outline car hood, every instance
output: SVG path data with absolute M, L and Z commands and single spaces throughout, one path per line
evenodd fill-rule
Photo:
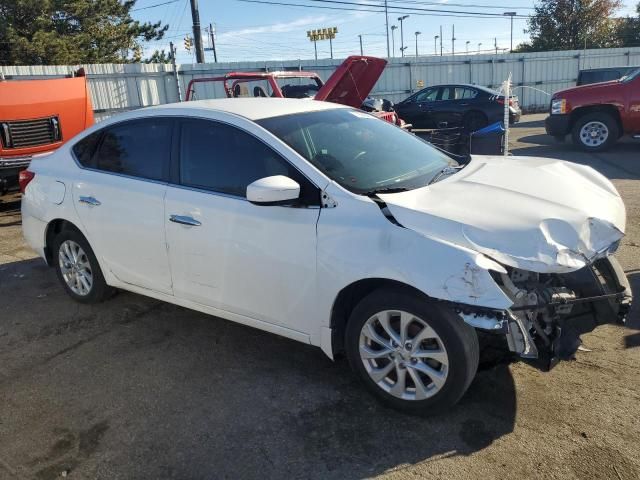
M 429 186 L 406 192 L 379 195 L 400 224 L 423 235 L 466 247 L 484 254 L 505 265 L 541 273 L 560 273 L 578 270 L 613 248 L 624 234 L 626 217 L 624 204 L 612 183 L 592 168 L 577 164 L 543 158 L 474 156 L 469 164 L 459 172 Z
M 553 94 L 553 98 L 561 98 L 564 96 L 571 95 L 575 93 L 581 93 L 587 91 L 594 90 L 598 90 L 602 88 L 610 88 L 620 84 L 620 80 L 613 80 L 609 81 L 581 85 L 558 91 Z
M 343 62 L 329 78 L 316 94 L 314 98 L 316 100 L 325 101 L 347 105 L 356 108 L 360 108 L 362 104 L 372 90 L 383 71 L 386 65 L 387 61 L 380 58 L 364 56 L 350 56 Z

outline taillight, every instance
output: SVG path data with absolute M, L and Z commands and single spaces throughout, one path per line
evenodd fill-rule
M 25 190 L 28 184 L 32 181 L 35 176 L 35 173 L 30 171 L 26 169 L 19 172 L 19 185 L 21 193 L 25 194 Z
M 496 97 L 496 102 L 501 105 L 504 105 L 504 98 L 500 97 Z M 514 104 L 514 100 L 510 98 L 509 101 L 509 106 L 513 107 Z

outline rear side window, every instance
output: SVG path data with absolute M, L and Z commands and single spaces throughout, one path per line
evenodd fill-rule
M 464 87 L 456 87 L 455 90 L 455 99 L 458 100 L 474 99 L 477 95 L 477 91 L 473 89 Z
M 301 202 L 306 205 L 319 205 L 319 190 L 294 167 L 271 148 L 253 136 L 237 128 L 218 122 L 202 120 L 186 120 L 182 122 L 180 138 L 180 184 L 245 198 L 247 185 L 261 178 L 277 175 L 284 175 L 298 182 L 301 188 Z
M 91 134 L 81 140 L 74 145 L 72 149 L 73 153 L 80 164 L 85 167 L 93 167 L 92 158 L 97 146 L 101 134 L 100 130 Z
M 153 180 L 168 180 L 168 174 L 172 128 L 172 121 L 167 119 L 148 118 L 115 125 L 104 130 L 100 143 L 97 148 L 93 162 L 94 167 L 100 170 L 128 175 Z

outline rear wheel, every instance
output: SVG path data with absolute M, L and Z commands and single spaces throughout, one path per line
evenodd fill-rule
M 463 322 L 461 318 L 448 308 L 413 293 L 401 290 L 377 290 L 366 297 L 357 305 L 350 317 L 346 332 L 346 351 L 351 366 L 370 391 L 386 405 L 404 412 L 422 415 L 434 414 L 451 407 L 461 398 L 475 376 L 479 359 L 478 339 L 474 329 Z
M 584 115 L 577 120 L 573 126 L 572 135 L 574 143 L 582 149 L 586 151 L 598 151 L 605 150 L 616 142 L 619 136 L 619 129 L 616 121 L 613 116 L 605 112 L 596 112 Z
M 98 303 L 112 296 L 115 290 L 107 285 L 96 258 L 88 242 L 79 231 L 68 229 L 60 232 L 54 239 L 54 260 L 57 275 L 66 291 L 73 299 L 82 303 Z

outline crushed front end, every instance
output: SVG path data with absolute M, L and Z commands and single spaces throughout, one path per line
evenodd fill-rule
M 613 256 L 605 256 L 579 270 L 569 273 L 538 273 L 507 267 L 507 273 L 492 272 L 493 278 L 515 303 L 509 310 L 501 312 L 482 311 L 462 308 L 459 312 L 467 322 L 479 328 L 505 334 L 510 350 L 546 372 L 562 360 L 572 359 L 581 343 L 580 336 L 593 330 L 600 325 L 611 323 L 623 323 L 632 303 L 631 288 L 622 268 Z

